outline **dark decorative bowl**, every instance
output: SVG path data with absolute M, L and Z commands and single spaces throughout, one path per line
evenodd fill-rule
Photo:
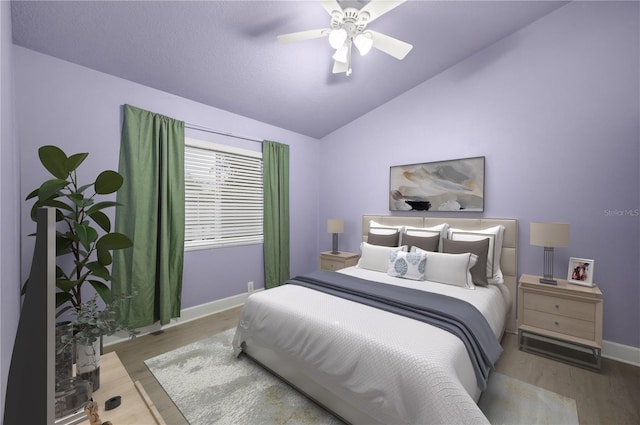
M 431 203 L 428 201 L 410 201 L 406 200 L 405 203 L 406 203 L 412 207 L 412 210 L 424 211 L 428 211 L 431 207 Z

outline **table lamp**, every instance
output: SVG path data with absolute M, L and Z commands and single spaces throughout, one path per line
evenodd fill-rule
M 327 222 L 327 232 L 333 234 L 332 249 L 331 254 L 339 254 L 338 247 L 338 234 L 344 232 L 344 221 L 341 219 L 329 219 Z
M 569 247 L 569 223 L 556 223 L 530 222 L 530 245 L 544 246 L 544 264 L 543 277 L 539 279 L 541 283 L 557 285 L 557 281 L 553 278 L 554 272 L 554 247 Z

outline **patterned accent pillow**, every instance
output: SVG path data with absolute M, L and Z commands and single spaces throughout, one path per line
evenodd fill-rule
M 394 251 L 389 254 L 389 266 L 387 272 L 388 275 L 407 279 L 418 280 L 425 280 L 426 264 L 427 258 L 425 253 L 412 252 Z

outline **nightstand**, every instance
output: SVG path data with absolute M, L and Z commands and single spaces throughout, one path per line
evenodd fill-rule
M 332 254 L 331 251 L 321 252 L 319 260 L 320 265 L 320 269 L 329 270 L 338 270 L 347 267 L 356 265 L 359 259 L 359 255 L 355 253 L 349 252 L 340 252 L 337 254 Z
M 522 275 L 519 282 L 518 293 L 518 340 L 520 349 L 586 367 L 600 369 L 601 361 L 603 317 L 603 303 L 602 294 L 597 286 L 589 287 L 571 284 L 562 279 L 557 279 L 558 285 L 539 284 L 539 276 Z

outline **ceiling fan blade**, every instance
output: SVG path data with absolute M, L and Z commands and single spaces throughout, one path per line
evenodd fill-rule
M 373 41 L 373 47 L 396 58 L 401 61 L 409 52 L 414 47 L 410 44 L 386 35 L 375 31 L 367 30 L 367 32 L 371 33 Z
M 403 3 L 406 0 L 372 0 L 359 10 L 361 15 L 363 11 L 364 12 L 368 12 L 369 16 L 367 23 L 371 22 Z
M 318 38 L 322 37 L 327 36 L 330 30 L 326 28 L 321 29 L 317 29 L 298 32 L 285 34 L 277 36 L 278 41 L 284 44 L 312 39 Z
M 334 65 L 333 68 L 332 73 L 345 73 L 348 71 L 349 65 L 348 63 L 338 62 L 340 61 L 334 61 Z
M 335 11 L 342 12 L 342 8 L 341 7 L 336 0 L 321 0 L 320 2 L 329 15 L 333 16 L 333 12 Z

